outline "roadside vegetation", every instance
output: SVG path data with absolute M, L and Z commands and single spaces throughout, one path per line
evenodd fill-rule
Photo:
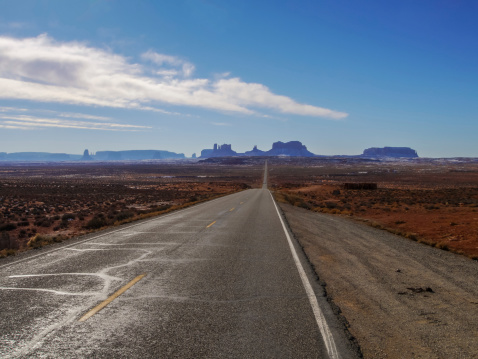
M 245 189 L 259 186 L 262 167 L 238 166 L 232 168 L 216 165 L 205 165 L 177 163 L 131 164 L 117 163 L 119 164 L 94 164 L 86 166 L 81 164 L 30 166 L 26 165 L 4 166 L 0 168 L 0 257 L 13 255 L 20 251 L 38 248 L 97 230 L 163 214 Z

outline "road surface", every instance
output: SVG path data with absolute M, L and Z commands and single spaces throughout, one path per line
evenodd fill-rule
M 126 358 L 195 357 L 222 358 L 226 357 L 315 358 L 351 358 L 356 356 L 345 338 L 342 328 L 331 311 L 300 251 L 296 252 L 296 243 L 288 236 L 270 193 L 265 186 L 261 189 L 247 190 L 156 218 L 97 233 L 53 247 L 27 253 L 8 262 L 0 262 L 0 284 L 1 320 L 0 357 L 64 357 Z

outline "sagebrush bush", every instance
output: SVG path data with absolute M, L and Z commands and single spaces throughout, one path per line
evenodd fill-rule
M 95 217 L 90 220 L 89 220 L 85 226 L 86 229 L 98 229 L 103 227 L 107 225 L 106 219 L 98 217 Z

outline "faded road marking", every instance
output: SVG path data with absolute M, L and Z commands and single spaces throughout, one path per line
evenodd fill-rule
M 208 228 L 212 226 L 217 222 L 215 221 L 213 221 L 213 222 L 209 224 L 206 228 Z
M 234 206 L 233 208 L 232 208 L 228 211 L 231 212 L 235 210 Z
M 131 281 L 126 285 L 120 289 L 104 301 L 91 310 L 78 320 L 82 322 L 85 321 L 97 313 L 109 304 L 115 299 L 125 292 L 143 278 L 146 274 L 141 274 Z

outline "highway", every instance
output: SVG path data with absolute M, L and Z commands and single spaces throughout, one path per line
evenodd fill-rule
M 267 163 L 263 188 L 244 191 L 155 218 L 99 232 L 38 251 L 32 251 L 9 261 L 0 261 L 0 289 L 1 315 L 0 358 L 46 357 L 51 358 L 170 358 L 351 358 L 355 356 L 313 273 L 302 252 L 289 232 L 267 188 Z

